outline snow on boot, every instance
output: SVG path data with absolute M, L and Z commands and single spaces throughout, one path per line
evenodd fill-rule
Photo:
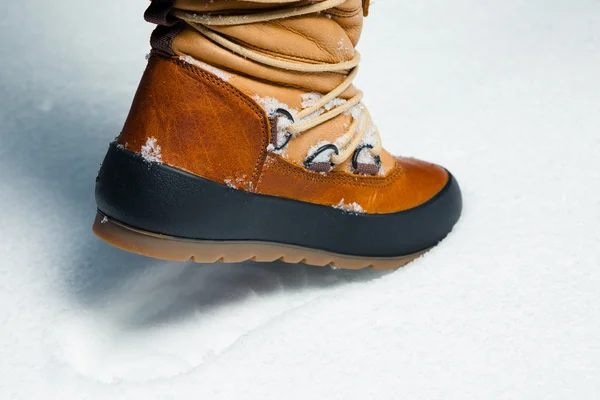
M 101 238 L 122 249 L 160 259 L 205 262 L 273 261 L 278 260 L 355 269 L 365 268 L 388 269 L 404 265 L 433 247 L 449 233 L 461 213 L 461 194 L 456 180 L 444 168 L 414 159 L 394 157 L 382 148 L 380 135 L 362 101 L 363 93 L 352 85 L 358 71 L 360 56 L 356 49 L 369 1 L 351 0 L 296 1 L 292 0 L 154 0 L 145 14 L 147 20 L 158 25 L 151 38 L 152 53 L 121 135 L 111 145 L 97 178 L 96 195 L 98 212 L 93 231 Z

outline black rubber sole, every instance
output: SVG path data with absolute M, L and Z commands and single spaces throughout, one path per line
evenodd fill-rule
M 360 257 L 397 257 L 418 253 L 434 246 L 446 236 L 460 217 L 462 202 L 459 185 L 451 175 L 447 185 L 430 201 L 414 209 L 392 214 L 353 214 L 331 207 L 237 190 L 166 165 L 146 162 L 141 156 L 112 143 L 98 174 L 96 186 L 96 200 L 99 211 L 113 220 L 146 232 L 177 238 L 204 241 L 240 241 L 277 243 Z

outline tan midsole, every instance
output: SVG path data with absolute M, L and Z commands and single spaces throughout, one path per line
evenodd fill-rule
M 218 261 L 232 263 L 250 260 L 262 262 L 268 262 L 279 260 L 290 263 L 303 263 L 320 266 L 328 265 L 334 267 L 348 269 L 372 268 L 378 270 L 385 270 L 397 268 L 406 264 L 426 253 L 429 249 L 416 253 L 404 256 L 387 258 L 350 256 L 285 244 L 253 241 L 208 241 L 183 239 L 142 231 L 110 219 L 98 212 L 93 225 L 93 232 L 103 240 L 121 249 L 153 258 L 183 262 L 190 260 L 200 263 L 212 263 Z

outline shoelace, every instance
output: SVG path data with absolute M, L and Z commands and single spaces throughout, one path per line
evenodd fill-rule
M 328 150 L 332 150 L 330 161 L 332 167 L 343 163 L 354 154 L 353 163 L 356 169 L 356 157 L 362 149 L 369 148 L 376 161 L 382 149 L 380 136 L 372 121 L 370 114 L 362 104 L 363 92 L 359 91 L 351 98 L 328 111 L 319 115 L 324 107 L 344 93 L 352 84 L 358 72 L 358 66 L 360 62 L 360 54 L 356 51 L 352 60 L 339 63 L 322 63 L 312 64 L 293 61 L 280 60 L 273 57 L 245 47 L 230 40 L 209 28 L 211 26 L 223 26 L 242 25 L 270 21 L 304 15 L 318 13 L 337 6 L 347 0 L 326 0 L 321 2 L 300 6 L 242 15 L 224 15 L 202 14 L 176 9 L 172 10 L 172 15 L 184 21 L 208 38 L 227 49 L 246 58 L 271 67 L 299 72 L 313 73 L 328 72 L 347 72 L 346 78 L 341 84 L 306 108 L 296 114 L 294 122 L 286 127 L 286 131 L 294 138 L 309 130 L 344 113 L 350 113 L 354 107 L 360 107 L 360 112 L 356 118 L 353 114 L 353 121 L 348 129 L 334 145 L 322 146 Z M 373 144 L 363 145 L 363 141 L 367 132 L 372 132 L 375 137 Z M 313 115 L 318 115 L 313 118 L 308 118 Z

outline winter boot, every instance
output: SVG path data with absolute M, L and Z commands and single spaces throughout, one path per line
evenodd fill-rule
M 380 135 L 362 101 L 362 92 L 353 86 L 361 56 L 355 49 L 370 2 L 363 0 L 154 0 L 146 13 L 146 19 L 158 25 L 151 38 L 151 56 L 121 134 L 110 147 L 97 178 L 96 195 L 98 212 L 93 231 L 102 239 L 122 249 L 160 259 L 205 262 L 273 261 L 278 260 L 355 269 L 363 268 L 388 269 L 404 265 L 433 247 L 451 231 L 461 212 L 461 194 L 456 180 L 444 168 L 413 159 L 394 157 L 382 148 Z

